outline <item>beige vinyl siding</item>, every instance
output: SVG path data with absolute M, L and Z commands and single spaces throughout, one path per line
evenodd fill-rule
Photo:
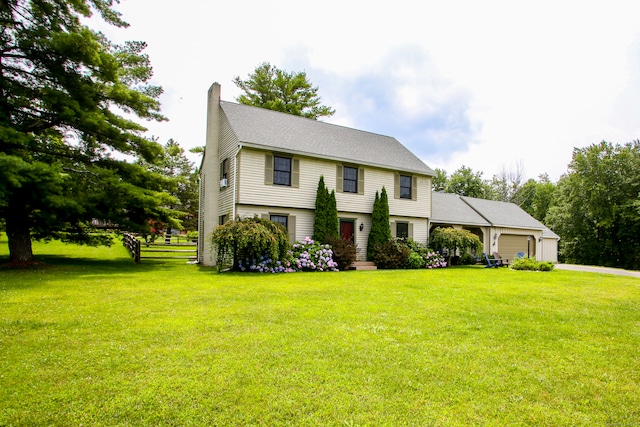
M 545 261 L 558 262 L 558 240 L 555 238 L 543 238 L 538 250 L 538 259 Z
M 299 187 L 266 184 L 273 181 L 268 179 L 270 173 L 265 169 L 269 165 L 268 158 L 273 159 L 273 153 L 245 148 L 239 152 L 239 167 L 238 171 L 239 179 L 238 204 L 275 206 L 310 209 L 314 209 L 316 192 L 319 176 L 323 173 L 322 162 L 317 162 L 304 158 L 295 157 L 295 161 L 292 161 L 292 181 L 297 178 Z M 326 166 L 324 170 L 326 177 Z
M 239 182 L 238 203 L 248 205 L 261 205 L 303 209 L 315 209 L 315 200 L 317 187 L 320 176 L 324 176 L 325 184 L 329 191 L 337 189 L 337 162 L 299 156 L 299 188 L 283 186 L 265 185 L 265 156 L 270 152 L 251 149 L 244 147 L 239 154 Z M 400 199 L 396 201 L 393 197 L 395 171 L 360 166 L 364 170 L 365 194 L 335 192 L 338 211 L 365 214 L 371 214 L 376 191 L 380 191 L 384 185 L 389 196 L 390 215 L 394 215 L 419 218 L 427 218 L 430 212 L 431 180 L 428 176 L 416 175 L 417 191 L 416 200 Z
M 301 241 L 307 236 L 311 237 L 313 233 L 314 211 L 298 209 L 289 209 L 273 206 L 238 205 L 237 208 L 237 215 L 240 217 L 253 217 L 255 214 L 262 218 L 268 218 L 272 215 L 286 215 L 290 217 L 289 226 L 289 236 L 291 241 Z
M 408 217 L 402 216 L 390 216 L 390 222 L 392 234 L 395 238 L 395 229 L 396 223 L 400 222 L 409 223 L 409 237 L 416 241 L 420 243 L 427 244 L 428 234 L 428 223 L 427 219 L 423 218 Z
M 229 219 L 233 219 L 233 203 L 235 187 L 234 188 L 235 178 L 235 169 L 236 163 L 235 154 L 239 142 L 230 126 L 226 117 L 222 114 L 221 126 L 220 145 L 219 149 L 220 153 L 219 162 L 221 166 L 224 159 L 228 159 L 228 164 L 227 179 L 228 183 L 226 188 L 220 189 L 218 182 L 213 191 L 219 191 L 219 202 L 218 211 L 216 217 L 223 215 L 227 215 Z

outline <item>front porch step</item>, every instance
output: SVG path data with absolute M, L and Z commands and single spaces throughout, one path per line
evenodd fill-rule
M 374 262 L 358 261 L 356 262 L 355 262 L 351 265 L 351 269 L 360 270 L 377 270 L 377 267 Z

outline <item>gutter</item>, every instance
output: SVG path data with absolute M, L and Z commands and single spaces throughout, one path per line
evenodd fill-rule
M 419 170 L 411 168 L 404 168 L 388 165 L 365 162 L 358 160 L 324 155 L 297 150 L 293 150 L 289 149 L 252 143 L 245 141 L 243 146 L 241 143 L 240 147 L 244 146 L 262 151 L 269 151 L 285 153 L 289 154 L 318 159 L 319 158 L 332 161 L 349 164 L 354 164 L 399 172 L 399 171 L 413 173 L 419 175 L 433 177 L 435 176 L 435 172 L 431 171 Z

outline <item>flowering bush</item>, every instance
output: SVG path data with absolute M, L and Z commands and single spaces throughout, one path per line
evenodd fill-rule
M 309 237 L 305 237 L 303 241 L 294 243 L 292 253 L 294 260 L 293 268 L 299 271 L 338 271 L 338 265 L 333 259 L 333 253 L 330 245 L 322 245 L 317 243 Z
M 280 261 L 279 260 L 274 262 L 272 259 L 265 257 L 261 257 L 257 260 L 255 259 L 251 260 L 247 259 L 238 261 L 239 270 L 245 272 L 243 271 L 266 273 L 284 273 L 295 272 L 295 271 L 290 260 Z
M 263 256 L 256 259 L 246 259 L 238 261 L 238 266 L 240 271 L 267 273 L 287 273 L 299 271 L 338 271 L 337 264 L 332 257 L 333 254 L 330 245 L 321 245 L 316 243 L 307 236 L 302 242 L 296 242 L 286 258 L 282 261 L 278 260 L 275 261 L 267 256 Z
M 427 252 L 424 256 L 426 267 L 430 269 L 437 268 L 446 267 L 447 265 L 446 260 L 445 262 L 443 257 L 439 254 L 435 252 Z

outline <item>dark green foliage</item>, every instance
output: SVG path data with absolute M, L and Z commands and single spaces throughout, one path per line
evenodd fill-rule
M 575 149 L 568 174 L 562 177 L 558 184 L 556 203 L 548 210 L 547 219 L 550 227 L 561 236 L 560 243 L 560 253 L 566 262 L 636 269 L 640 268 L 640 140 L 622 145 L 603 142 L 581 149 Z
M 325 185 L 323 175 L 319 180 L 316 196 L 314 223 L 314 231 L 312 237 L 314 241 L 322 243 L 328 243 L 330 238 L 338 238 L 339 234 L 339 224 L 335 194 L 333 189 L 330 194 Z
M 482 172 L 473 172 L 471 168 L 464 166 L 455 171 L 448 180 L 445 191 L 449 193 L 454 193 L 463 196 L 481 198 L 485 198 L 488 193 L 488 186 L 482 179 Z
M 340 238 L 339 221 L 335 191 L 332 189 L 329 196 L 329 203 L 327 211 L 327 238 Z
M 244 93 L 237 98 L 239 103 L 287 113 L 317 120 L 320 117 L 331 116 L 336 111 L 320 104 L 320 98 L 317 93 L 318 87 L 314 87 L 308 79 L 305 72 L 288 72 L 281 70 L 267 62 L 256 67 L 254 73 L 249 75 L 248 80 L 241 80 L 239 76 L 234 78 L 234 82 Z
M 391 232 L 389 220 L 389 209 L 387 193 L 385 188 L 383 187 L 380 195 L 376 192 L 372 213 L 372 221 L 371 230 L 368 237 L 367 250 L 367 258 L 370 259 L 374 256 L 375 246 L 379 244 L 383 244 L 391 239 Z
M 459 257 L 458 261 L 458 265 L 472 265 L 476 263 L 476 258 L 470 254 L 468 253 L 464 253 Z
M 338 265 L 338 269 L 342 271 L 347 269 L 356 261 L 357 251 L 356 245 L 347 239 L 342 239 L 334 237 L 329 238 L 327 243 L 331 246 L 333 253 L 333 259 Z
M 126 24 L 112 8 L 112 1 L 80 0 L 71 2 L 58 0 L 38 1 L 6 0 L 0 9 L 0 217 L 5 218 L 12 262 L 28 263 L 33 261 L 30 237 L 43 238 L 61 237 L 69 241 L 94 243 L 97 230 L 92 220 L 134 231 L 145 230 L 148 219 L 157 219 L 179 226 L 175 212 L 168 208 L 175 200 L 165 191 L 167 180 L 143 167 L 118 160 L 124 154 L 153 162 L 163 153 L 160 145 L 143 135 L 145 128 L 128 118 L 134 116 L 147 120 L 165 120 L 159 113 L 161 88 L 147 84 L 152 74 L 144 42 L 128 42 L 121 46 L 113 45 L 101 34 L 91 30 L 81 22 L 97 10 L 106 22 L 123 28 Z
M 153 162 L 148 162 L 141 158 L 137 162 L 146 168 L 167 178 L 167 184 L 165 191 L 175 198 L 175 202 L 168 207 L 181 213 L 183 228 L 190 231 L 197 230 L 198 206 L 199 202 L 198 185 L 198 172 L 194 168 L 194 164 L 186 157 L 184 149 L 175 140 L 171 139 L 163 146 L 162 156 Z
M 448 182 L 448 179 L 446 170 L 435 168 L 435 175 L 432 179 L 432 190 L 435 191 L 445 190 Z
M 390 239 L 382 243 L 375 244 L 370 260 L 374 262 L 379 269 L 399 269 L 406 268 L 408 259 L 411 251 L 404 243 L 395 239 Z
M 326 233 L 327 221 L 327 214 L 326 207 L 328 204 L 328 200 L 329 194 L 326 188 L 323 175 L 319 180 L 316 194 L 314 223 L 313 240 L 318 241 L 323 241 Z
M 239 260 L 247 260 L 258 264 L 261 260 L 270 259 L 273 263 L 289 261 L 288 254 L 291 248 L 287 232 L 282 225 L 257 217 L 251 218 L 238 218 L 216 228 L 210 238 L 217 251 L 217 263 L 219 270 L 230 268 L 240 271 Z

